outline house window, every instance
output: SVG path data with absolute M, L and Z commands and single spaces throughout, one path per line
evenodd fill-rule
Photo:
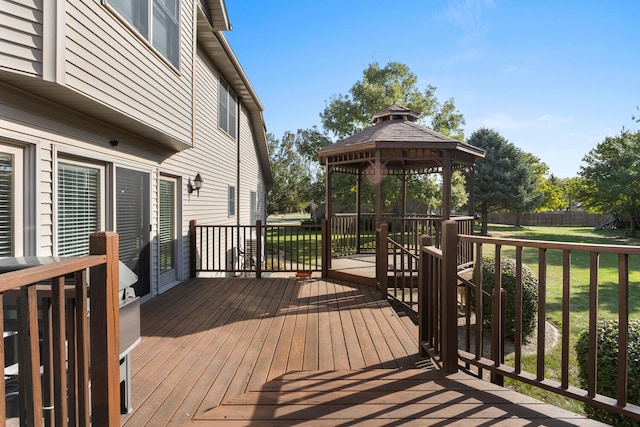
M 21 149 L 7 146 L 0 145 L 0 256 L 21 256 L 23 250 L 22 245 L 23 215 L 23 201 L 22 197 L 23 191 L 22 187 L 23 177 L 23 153 Z
M 229 206 L 228 213 L 229 211 L 229 216 L 235 216 L 236 212 L 236 188 L 233 186 L 229 186 L 229 196 L 228 198 L 229 202 Z
M 251 191 L 250 194 L 250 224 L 255 224 L 257 219 L 257 194 L 255 191 Z
M 224 80 L 220 79 L 219 92 L 218 124 L 221 129 L 228 133 L 231 137 L 236 138 L 236 118 L 237 100 L 236 96 Z
M 101 188 L 104 181 L 104 168 L 96 166 L 91 166 L 73 162 L 62 161 L 58 163 L 57 174 L 57 256 L 80 256 L 89 254 L 89 236 L 93 233 L 99 231 L 103 228 L 102 216 L 104 199 Z
M 180 0 L 102 0 L 112 7 L 129 24 L 175 67 L 179 67 L 179 32 Z

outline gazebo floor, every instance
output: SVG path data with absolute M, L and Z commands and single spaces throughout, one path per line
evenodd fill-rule
M 417 327 L 405 316 L 399 316 L 372 288 L 316 278 L 301 280 L 290 278 L 250 279 L 231 278 L 227 279 L 192 279 L 141 306 L 142 342 L 132 351 L 132 414 L 122 415 L 122 424 L 127 426 L 300 425 L 423 425 L 449 423 L 489 424 L 496 421 L 558 425 L 591 423 L 581 417 L 463 374 L 447 377 L 428 365 L 418 354 Z

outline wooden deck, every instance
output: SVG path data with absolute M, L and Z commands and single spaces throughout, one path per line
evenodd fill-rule
M 231 426 L 302 425 L 317 426 L 354 425 L 434 425 L 466 420 L 465 425 L 489 424 L 499 420 L 511 424 L 553 425 L 592 424 L 588 420 L 463 374 L 445 377 L 418 356 L 417 329 L 407 317 L 399 315 L 370 288 L 319 279 L 272 278 L 268 279 L 194 279 L 142 305 L 142 341 L 132 354 L 132 400 L 135 411 L 121 417 L 124 426 Z

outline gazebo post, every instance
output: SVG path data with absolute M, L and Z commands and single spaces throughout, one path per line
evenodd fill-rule
M 402 188 L 401 186 L 402 203 L 401 210 L 402 220 L 404 223 L 404 218 L 406 217 L 407 201 L 407 180 L 408 176 L 407 175 L 406 170 L 403 169 L 402 174 L 402 184 L 401 182 Z
M 331 242 L 332 226 L 332 219 L 331 217 L 333 208 L 332 207 L 332 183 L 333 165 L 327 164 L 326 178 L 325 199 L 325 217 L 327 225 L 327 235 L 329 238 L 327 243 L 326 241 L 327 253 L 326 260 L 323 260 L 323 263 L 325 263 L 327 268 L 331 268 L 331 260 L 332 246 Z
M 451 192 L 452 170 L 452 165 L 450 153 L 446 151 L 445 155 L 442 173 L 443 175 L 443 184 L 442 182 L 443 189 L 442 212 L 442 217 L 443 221 L 450 219 L 451 211 Z
M 468 209 L 468 215 L 473 217 L 475 214 L 475 196 L 474 198 L 475 190 L 475 168 L 473 165 L 469 167 L 469 186 Z
M 356 180 L 356 222 L 355 226 L 356 230 L 356 253 L 359 254 L 361 253 L 361 223 L 360 225 L 361 217 L 361 192 L 362 170 L 358 169 Z
M 381 221 L 382 201 L 382 177 L 381 154 L 379 149 L 375 151 L 375 179 L 374 177 L 375 185 L 375 226 L 377 232 L 380 228 Z

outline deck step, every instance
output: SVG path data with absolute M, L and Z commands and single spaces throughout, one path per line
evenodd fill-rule
M 390 425 L 424 425 L 456 423 L 462 425 L 477 425 L 487 423 L 501 423 L 505 425 L 520 425 L 531 422 L 535 425 L 602 425 L 584 417 L 462 373 L 447 376 L 439 370 L 410 369 L 406 370 L 375 369 L 359 371 L 308 371 L 288 373 L 200 415 L 191 420 L 190 426 L 222 426 L 304 425 L 317 426 L 360 425 L 365 422 L 367 426 Z

